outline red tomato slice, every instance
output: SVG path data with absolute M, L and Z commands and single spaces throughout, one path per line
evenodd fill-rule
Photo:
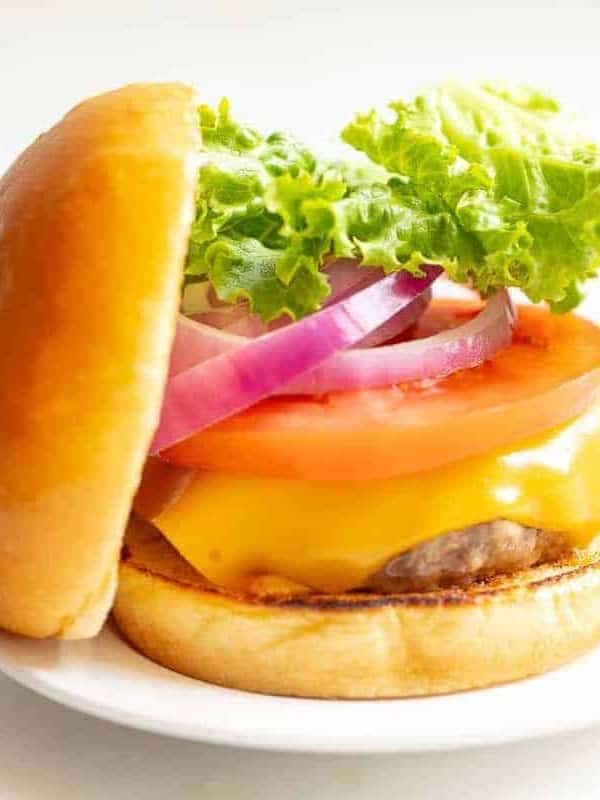
M 574 315 L 554 316 L 540 307 L 521 307 L 512 345 L 482 366 L 454 374 L 437 382 L 331 394 L 313 398 L 290 397 L 270 399 L 239 415 L 194 436 L 166 451 L 163 457 L 172 463 L 219 471 L 295 478 L 352 480 L 382 478 L 429 469 L 458 459 L 510 445 L 566 422 L 587 408 L 597 395 L 600 384 L 600 328 Z M 471 301 L 436 300 L 419 325 L 418 337 L 464 321 L 480 308 Z

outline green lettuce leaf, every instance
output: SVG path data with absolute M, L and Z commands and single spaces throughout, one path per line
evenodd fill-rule
M 473 87 L 449 85 L 429 91 L 411 103 L 391 103 L 394 119 L 388 122 L 375 112 L 357 116 L 343 132 L 344 140 L 405 181 L 406 191 L 415 204 L 447 212 L 463 235 L 471 241 L 470 256 L 447 248 L 446 257 L 456 256 L 451 264 L 445 264 L 451 277 L 462 282 L 469 281 L 484 293 L 500 286 L 519 286 L 532 301 L 548 300 L 556 311 L 567 311 L 581 300 L 580 285 L 595 273 L 600 262 L 600 156 L 597 146 L 586 141 L 574 119 L 562 114 L 556 102 L 536 91 L 522 88 L 513 91 L 492 85 Z M 450 249 L 453 241 L 445 240 Z
M 192 228 L 186 270 L 186 280 L 210 280 L 219 297 L 226 302 L 248 299 L 252 310 L 268 321 L 285 314 L 295 319 L 318 309 L 329 292 L 329 285 L 321 267 L 330 247 L 330 240 L 316 229 L 319 202 L 328 211 L 333 200 L 345 193 L 345 187 L 335 176 L 321 170 L 313 154 L 293 138 L 281 133 L 275 133 L 265 138 L 251 128 L 239 124 L 231 118 L 228 101 L 222 100 L 216 112 L 203 105 L 199 111 L 201 134 L 206 155 L 200 168 L 195 218 Z
M 582 283 L 596 271 L 600 258 L 600 161 L 598 148 L 583 137 L 574 121 L 562 113 L 555 101 L 534 90 L 487 85 L 472 87 L 450 85 L 430 90 L 410 103 L 391 103 L 392 119 L 373 111 L 356 117 L 343 131 L 342 140 L 364 155 L 337 161 L 325 160 L 288 135 L 277 132 L 266 137 L 233 119 L 226 99 L 214 110 L 203 105 L 198 111 L 204 151 L 199 176 L 196 213 L 186 267 L 186 281 L 209 280 L 222 301 L 248 300 L 252 310 L 268 321 L 285 314 L 295 319 L 319 309 L 330 291 L 324 265 L 330 257 L 347 257 L 391 271 L 403 269 L 418 275 L 422 262 L 440 262 L 454 280 L 470 283 L 485 293 L 502 286 L 519 286 L 533 301 L 547 300 L 556 311 L 567 311 L 580 301 Z

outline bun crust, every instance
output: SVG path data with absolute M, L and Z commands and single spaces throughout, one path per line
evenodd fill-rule
M 229 687 L 263 693 L 322 698 L 373 698 L 439 694 L 506 682 L 549 670 L 580 655 L 600 641 L 600 554 L 585 554 L 560 563 L 532 569 L 462 590 L 441 590 L 420 594 L 372 595 L 354 593 L 336 596 L 311 594 L 256 596 L 228 593 L 209 584 L 185 562 L 153 526 L 133 519 L 126 535 L 114 613 L 116 624 L 135 648 L 157 662 L 180 673 Z
M 0 627 L 31 636 L 88 637 L 98 632 L 114 597 L 119 547 L 144 457 L 157 421 L 174 325 L 181 275 L 193 213 L 198 142 L 194 92 L 185 85 L 166 85 L 133 85 L 84 102 L 25 151 L 0 181 L 0 406 L 0 619 Z

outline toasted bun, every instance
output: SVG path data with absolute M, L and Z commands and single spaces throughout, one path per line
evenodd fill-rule
M 0 181 L 0 443 L 0 627 L 31 636 L 86 637 L 98 632 L 114 596 L 119 549 L 131 502 L 158 415 L 175 320 L 178 291 L 193 212 L 198 144 L 194 92 L 182 85 L 136 85 L 83 102 L 25 152 Z
M 588 554 L 549 566 L 536 568 L 463 590 L 440 590 L 424 594 L 370 595 L 362 594 L 332 595 L 247 596 L 222 591 L 204 581 L 152 526 L 133 519 L 126 536 L 114 613 L 119 629 L 138 650 L 163 665 L 184 674 L 229 687 L 265 693 L 328 698 L 367 698 L 438 694 L 501 683 L 549 670 L 579 655 L 600 641 L 600 556 Z

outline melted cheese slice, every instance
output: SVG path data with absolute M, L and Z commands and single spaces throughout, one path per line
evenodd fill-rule
M 322 591 L 337 592 L 359 586 L 398 553 L 443 533 L 495 518 L 507 518 L 528 526 L 566 533 L 575 546 L 589 544 L 600 530 L 600 405 L 596 405 L 567 425 L 509 451 L 468 458 L 440 468 L 386 480 L 358 482 L 299 481 L 199 472 L 178 500 L 154 519 L 154 523 L 190 563 L 216 584 L 245 589 L 257 575 L 276 575 Z

